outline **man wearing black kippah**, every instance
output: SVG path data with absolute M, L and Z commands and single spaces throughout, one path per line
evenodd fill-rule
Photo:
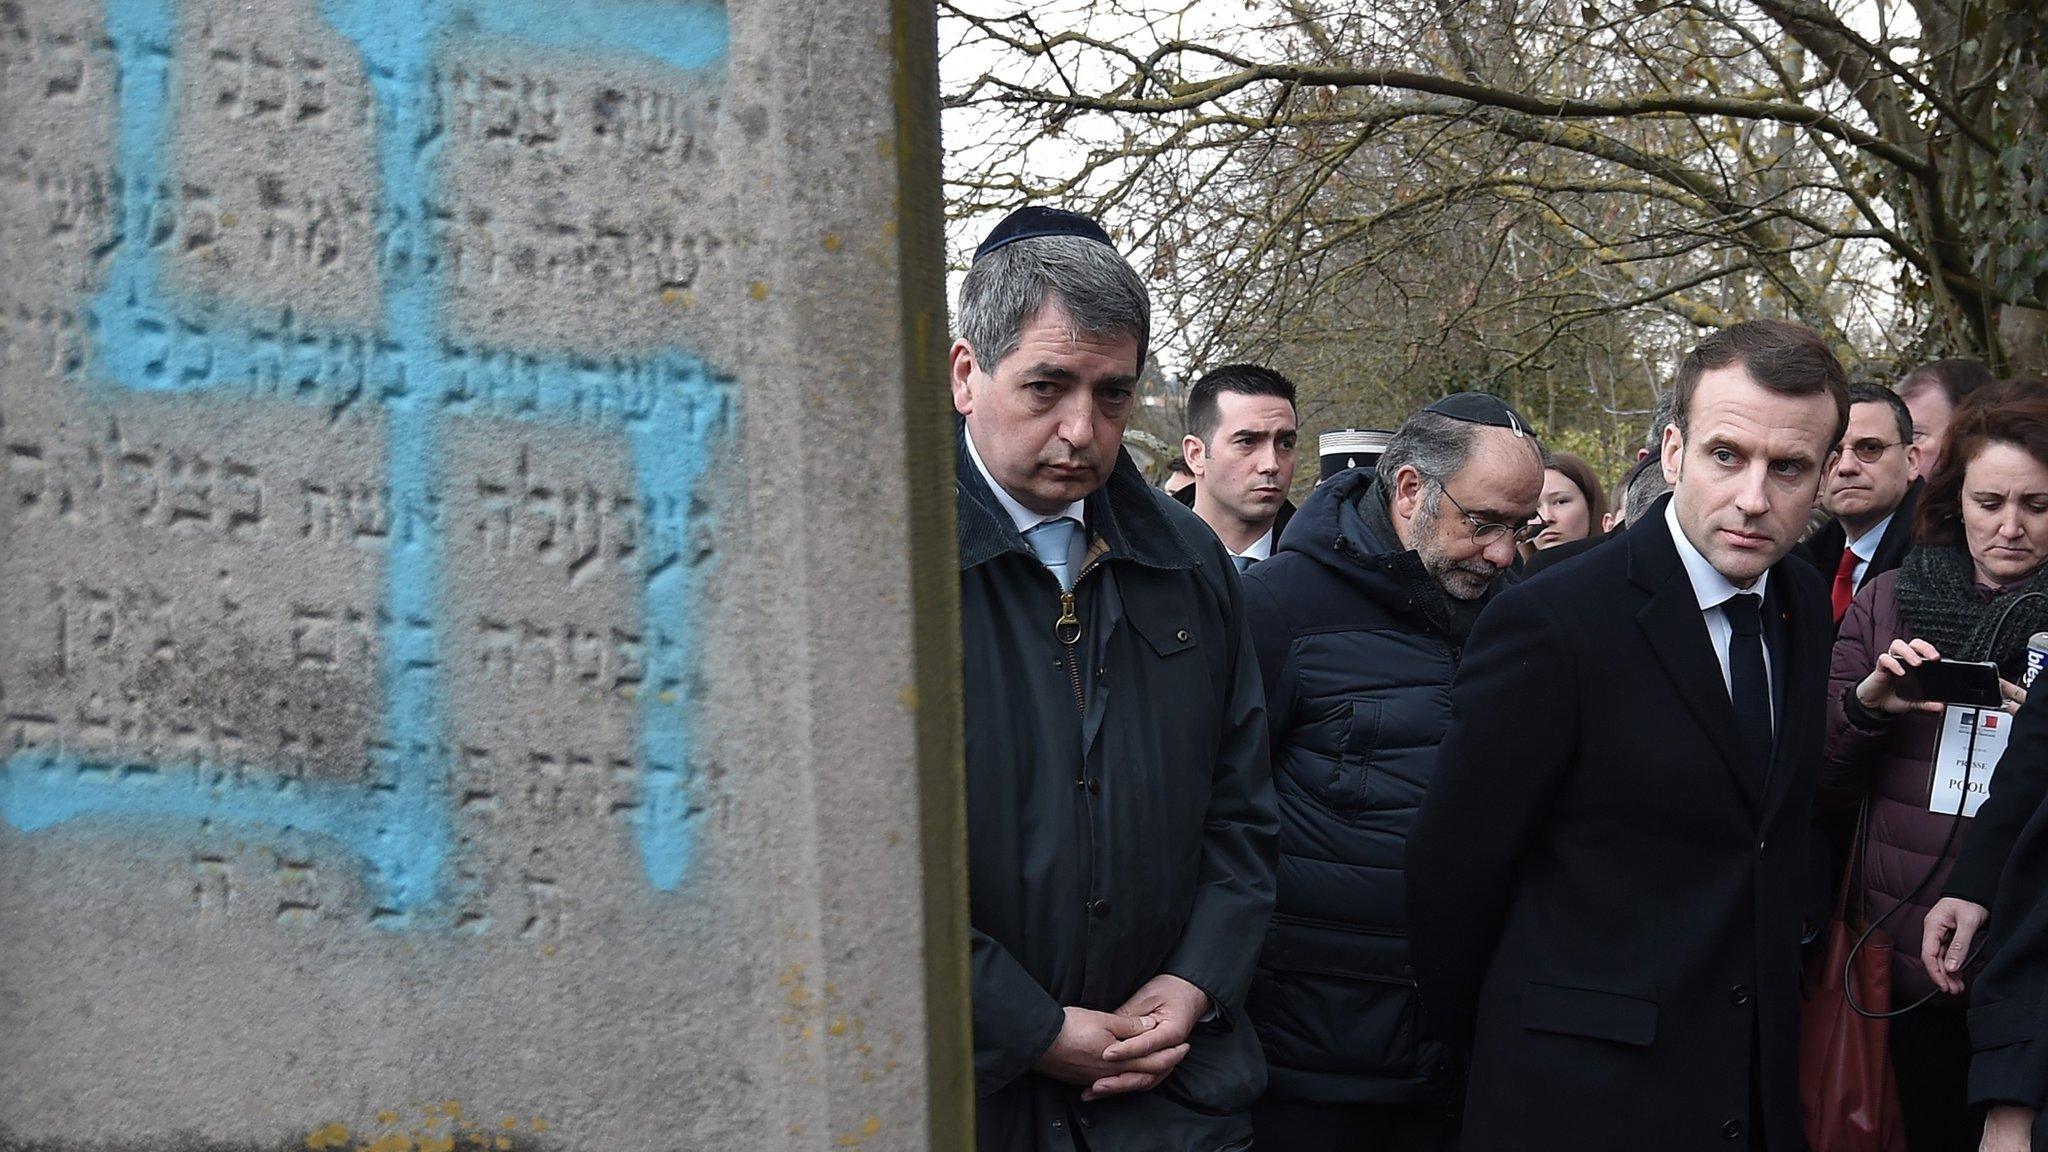
M 1543 453 L 1511 406 L 1489 395 L 1462 392 L 1411 416 L 1386 444 L 1375 469 L 1347 469 L 1315 489 L 1288 529 L 1277 555 L 1249 569 L 1244 594 L 1266 687 L 1281 818 L 1277 904 L 1248 1005 L 1271 1068 L 1269 1093 L 1252 1115 L 1260 1152 L 1438 1152 L 1454 1143 L 1459 1078 L 1455 1059 L 1440 1045 L 1418 1041 L 1400 873 L 1406 836 L 1449 724 L 1449 686 L 1473 621 L 1503 585 L 1543 488 Z
M 962 418 L 956 467 L 969 829 L 971 950 L 978 1152 L 1220 1152 L 1250 1145 L 1249 1106 L 1265 1086 L 1265 1069 L 1243 1002 L 1272 900 L 1274 817 L 1263 703 L 1234 567 L 1222 545 L 1194 513 L 1147 485 L 1120 444 L 1150 330 L 1144 286 L 1093 220 L 1037 207 L 1008 216 L 982 246 L 963 284 L 950 366 L 953 401 Z
M 1797 1078 L 1802 911 L 1809 818 L 1820 765 L 1832 620 L 1818 574 L 1788 553 L 1797 541 L 1848 416 L 1847 382 L 1838 360 L 1811 330 L 1754 320 L 1707 337 L 1679 367 L 1672 423 L 1664 429 L 1662 469 L 1675 488 L 1617 541 L 1502 592 L 1478 619 L 1451 691 L 1451 722 L 1408 846 L 1406 877 L 1411 950 L 1428 1029 L 1471 1053 L 1462 1147 L 1467 1152 L 1759 1149 L 1798 1152 L 1803 1146 Z

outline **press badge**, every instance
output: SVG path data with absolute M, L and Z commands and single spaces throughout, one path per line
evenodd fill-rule
M 2007 741 L 2013 718 L 2002 711 L 1949 704 L 1944 711 L 1934 760 L 1928 808 L 1931 812 L 1952 815 L 1960 811 L 1965 816 L 1974 817 L 1988 795 L 1990 783 Z M 1974 759 L 1970 759 L 1972 731 L 1975 735 Z M 1968 782 L 1965 790 L 1966 761 L 1968 765 Z

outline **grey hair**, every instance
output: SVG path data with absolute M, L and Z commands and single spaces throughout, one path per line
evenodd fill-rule
M 1375 466 L 1376 474 L 1388 481 L 1384 489 L 1391 496 L 1393 475 L 1403 466 L 1414 467 L 1425 479 L 1421 512 L 1426 519 L 1437 515 L 1445 480 L 1461 471 L 1468 461 L 1483 425 L 1424 410 L 1409 417 L 1394 434 Z M 1540 461 L 1543 457 L 1543 449 L 1532 433 L 1523 435 Z
M 1625 521 L 1630 527 L 1638 524 L 1658 499 L 1673 489 L 1671 483 L 1665 478 L 1659 457 L 1654 455 L 1641 462 L 1646 465 L 1628 484 L 1624 499 Z
M 1150 308 L 1145 285 L 1120 254 L 1098 241 L 1072 236 L 1054 236 L 1015 241 L 974 262 L 961 286 L 957 318 L 958 334 L 974 352 L 976 363 L 988 372 L 1019 347 L 1023 327 L 1047 305 L 1056 303 L 1070 320 L 1069 336 L 1127 334 L 1137 339 L 1141 370 L 1149 344 Z

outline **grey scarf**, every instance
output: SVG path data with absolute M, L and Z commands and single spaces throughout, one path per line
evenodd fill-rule
M 1897 579 L 1897 597 L 1901 616 L 1916 635 L 1929 641 L 1947 659 L 1995 662 L 2006 679 L 2017 681 L 2024 666 L 2024 650 L 2029 636 L 2048 627 L 2048 564 L 2023 582 L 2000 590 L 1975 584 L 1973 563 L 1964 548 L 1946 546 L 1923 546 L 1914 548 L 1902 562 Z

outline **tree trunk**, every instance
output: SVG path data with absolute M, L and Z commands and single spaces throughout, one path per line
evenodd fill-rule
M 2004 363 L 1991 366 L 2002 375 L 2032 374 L 2037 375 L 2048 373 L 2048 311 L 2006 305 L 1999 309 L 1998 340 Z

